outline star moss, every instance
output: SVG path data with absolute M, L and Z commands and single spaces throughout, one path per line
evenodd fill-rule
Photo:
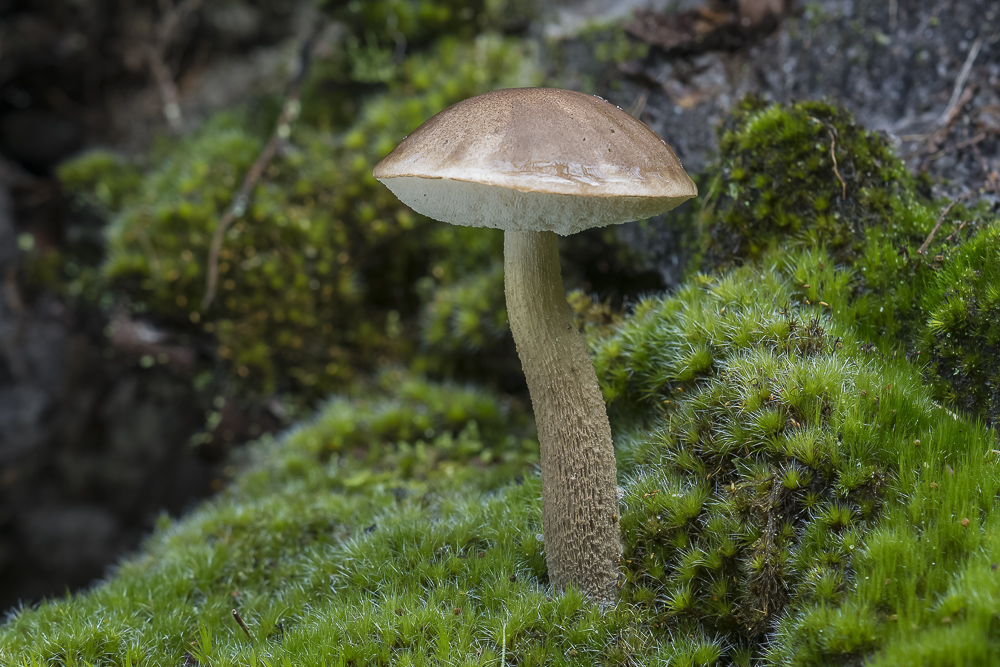
M 940 625 L 938 601 L 962 574 L 967 558 L 992 545 L 987 526 L 996 519 L 999 484 L 995 434 L 951 415 L 930 401 L 916 367 L 862 343 L 844 319 L 853 320 L 850 274 L 833 269 L 829 256 L 807 252 L 765 268 L 749 267 L 718 277 L 700 276 L 672 298 L 643 301 L 619 332 L 595 345 L 595 361 L 611 411 L 625 427 L 619 440 L 627 482 L 622 524 L 625 541 L 623 599 L 640 604 L 664 633 L 700 633 L 716 638 L 721 652 L 738 665 L 762 657 L 774 664 L 854 664 Z M 971 645 L 942 664 L 962 664 L 991 640 L 984 611 L 975 622 L 951 629 Z M 919 550 L 927 560 L 908 556 L 907 550 Z M 968 599 L 957 605 L 967 614 Z
M 995 225 L 982 231 L 970 241 L 955 248 L 939 270 L 934 272 L 934 288 L 925 293 L 922 304 L 927 320 L 918 347 L 928 360 L 935 375 L 942 380 L 942 393 L 950 403 L 962 409 L 981 414 L 995 424 L 1000 422 L 1000 225 Z

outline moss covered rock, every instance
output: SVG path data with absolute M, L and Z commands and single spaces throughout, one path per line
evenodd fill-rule
M 320 397 L 388 360 L 412 357 L 420 300 L 415 286 L 424 276 L 445 285 L 499 256 L 499 235 L 431 223 L 408 210 L 371 178 L 371 166 L 415 126 L 444 106 L 492 88 L 536 83 L 538 78 L 530 46 L 488 35 L 469 42 L 442 38 L 430 51 L 409 57 L 398 66 L 386 92 L 367 98 L 352 124 L 332 134 L 308 122 L 295 125 L 286 148 L 272 161 L 248 203 L 225 236 L 219 262 L 218 296 L 208 310 L 203 309 L 209 249 L 215 228 L 263 146 L 272 111 L 267 104 L 218 115 L 147 168 L 141 187 L 127 197 L 108 182 L 121 171 L 104 156 L 89 155 L 62 168 L 63 177 L 71 187 L 92 189 L 114 215 L 102 275 L 131 309 L 175 330 L 213 341 L 225 374 L 243 396 L 289 391 L 307 399 Z
M 913 176 L 896 156 L 886 138 L 857 126 L 849 112 L 825 101 L 772 105 L 750 96 L 741 102 L 720 129 L 719 158 L 700 179 L 704 195 L 699 206 L 687 210 L 685 224 L 702 230 L 694 245 L 692 268 L 707 270 L 744 262 L 769 262 L 780 253 L 799 248 L 822 249 L 832 264 L 850 270 L 852 316 L 860 334 L 887 353 L 902 351 L 931 361 L 931 380 L 940 387 L 939 398 L 995 421 L 990 370 L 1000 367 L 1000 354 L 985 327 L 953 330 L 967 308 L 978 313 L 989 300 L 988 273 L 969 266 L 989 264 L 984 258 L 997 247 L 996 233 L 988 233 L 965 249 L 966 240 L 977 238 L 978 230 L 995 228 L 995 217 L 986 205 L 931 200 L 929 184 Z M 804 278 L 801 283 L 814 300 L 820 286 L 810 287 Z
M 777 245 L 826 246 L 838 262 L 854 263 L 867 237 L 873 233 L 887 233 L 900 240 L 921 232 L 920 221 L 906 211 L 915 198 L 915 180 L 882 136 L 858 126 L 850 114 L 832 103 L 813 101 L 788 104 L 769 104 L 756 97 L 744 98 L 719 130 L 719 157 L 716 180 L 710 184 L 705 203 L 713 209 L 706 231 L 706 256 L 710 265 L 759 257 Z

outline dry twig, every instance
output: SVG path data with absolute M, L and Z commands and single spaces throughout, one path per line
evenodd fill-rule
M 988 136 L 986 132 L 980 132 L 972 137 L 940 150 L 929 157 L 929 160 L 933 161 L 938 159 L 947 154 L 961 150 L 978 144 L 985 140 Z
M 945 126 L 950 124 L 954 115 L 958 110 L 965 86 L 972 67 L 978 55 L 984 39 L 982 34 L 975 41 L 970 49 L 964 64 L 956 81 L 948 106 L 939 118 L 937 122 L 938 126 Z
M 280 145 L 289 137 L 292 123 L 298 116 L 300 109 L 301 86 L 307 74 L 314 44 L 323 27 L 323 22 L 317 22 L 312 31 L 301 47 L 296 72 L 286 87 L 285 100 L 274 130 L 268 142 L 246 175 L 243 182 L 232 203 L 220 220 L 213 235 L 208 261 L 206 291 L 201 304 L 202 310 L 208 309 L 216 295 L 218 276 L 218 264 L 225 233 L 235 220 L 243 216 L 249 203 L 252 193 L 270 162 L 277 153 Z
M 936 234 L 948 213 L 958 200 L 956 199 L 951 201 L 948 205 L 942 212 L 937 220 L 935 225 L 926 240 L 920 246 L 917 251 L 918 254 L 925 255 L 930 244 L 933 240 Z
M 252 644 L 253 642 L 253 638 L 250 630 L 247 624 L 235 608 L 232 611 L 232 615 L 235 620 L 244 632 Z
M 830 128 L 826 128 L 831 140 L 830 152 L 833 163 L 834 172 L 842 186 L 842 199 L 846 199 L 846 184 L 839 172 L 837 160 L 835 156 L 835 139 L 832 131 Z
M 966 225 L 968 221 L 967 220 L 963 220 L 957 229 L 951 234 L 947 237 L 946 236 L 946 241 L 949 242 L 956 238 L 957 236 Z
M 182 117 L 179 102 L 179 93 L 174 79 L 174 75 L 166 61 L 166 53 L 175 36 L 178 27 L 187 17 L 196 12 L 202 3 L 202 0 L 183 0 L 176 6 L 169 0 L 159 0 L 161 18 L 149 43 L 145 46 L 144 53 L 151 74 L 159 90 L 163 105 L 163 113 L 172 131 L 179 132 L 182 128 Z
M 832 129 L 816 117 L 809 116 L 810 119 L 822 125 L 826 130 L 831 140 L 830 152 L 833 163 L 833 169 L 836 176 L 842 187 L 842 199 L 846 199 L 846 183 L 839 172 L 837 160 L 835 154 L 835 137 Z

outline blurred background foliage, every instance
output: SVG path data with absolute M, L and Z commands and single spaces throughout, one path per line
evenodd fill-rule
M 279 108 L 273 97 L 253 101 L 238 109 L 217 114 L 190 136 L 159 148 L 142 167 L 105 152 L 88 153 L 64 165 L 59 172 L 64 184 L 101 209 L 111 219 L 104 262 L 72 271 L 64 285 L 67 292 L 101 300 L 110 294 L 131 313 L 176 331 L 213 341 L 229 390 L 247 398 L 289 391 L 308 403 L 337 389 L 390 359 L 412 358 L 422 297 L 433 301 L 431 285 L 449 287 L 483 264 L 493 262 L 501 253 L 500 233 L 432 223 L 406 209 L 371 177 L 372 166 L 412 129 L 446 105 L 493 88 L 539 84 L 540 74 L 531 45 L 491 34 L 468 39 L 448 36 L 392 65 L 376 88 L 360 96 L 343 92 L 337 77 L 357 74 L 338 70 L 338 59 L 359 66 L 366 56 L 345 51 L 317 65 L 303 97 L 303 113 L 279 155 L 271 161 L 246 210 L 226 234 L 219 262 L 219 296 L 208 310 L 200 309 L 206 286 L 207 258 L 213 232 L 267 139 Z M 419 3 L 351 3 L 345 10 L 350 21 L 386 21 L 382 4 L 405 5 L 398 29 L 415 44 L 424 43 L 459 19 L 460 12 L 421 12 Z M 49 284 L 58 283 L 70 260 L 51 257 L 34 265 Z M 453 320 L 480 329 L 478 303 Z M 348 101 L 358 107 L 354 115 L 337 114 Z M 476 334 L 460 344 L 474 349 Z M 437 361 L 429 357 L 424 366 L 432 370 Z M 445 328 L 464 338 L 465 329 Z M 503 314 L 485 313 L 495 323 Z
M 36 252 L 28 268 L 33 281 L 171 331 L 201 350 L 198 384 L 247 403 L 279 395 L 292 413 L 393 361 L 436 375 L 495 378 L 502 388 L 519 390 L 523 382 L 507 329 L 502 286 L 502 233 L 436 223 L 410 211 L 370 176 L 373 165 L 425 119 L 454 102 L 496 88 L 539 85 L 546 81 L 539 44 L 520 35 L 539 11 L 536 3 L 490 1 L 473 3 L 395 1 L 326 3 L 321 6 L 336 34 L 335 45 L 313 63 L 301 94 L 301 115 L 225 237 L 219 260 L 218 294 L 211 306 L 203 309 L 211 237 L 270 135 L 282 106 L 279 95 L 262 96 L 215 115 L 187 137 L 160 139 L 144 159 L 132 159 L 105 151 L 87 152 L 60 166 L 58 177 L 78 201 L 109 220 L 103 249 L 71 247 Z M 597 230 L 567 244 L 567 283 L 590 288 L 596 282 L 625 284 L 638 273 L 635 253 L 606 230 Z M 621 45 L 622 30 L 602 30 L 587 34 L 588 43 Z M 611 287 L 616 304 L 625 295 Z M 655 286 L 647 278 L 638 289 Z
M 423 11 L 421 3 L 353 3 L 331 10 L 361 35 L 363 25 L 395 21 L 408 50 L 405 59 L 390 55 L 391 43 L 370 42 L 361 53 L 349 38 L 327 58 L 317 62 L 304 90 L 301 119 L 255 189 L 245 212 L 226 233 L 219 264 L 219 297 L 203 310 L 209 245 L 215 228 L 272 130 L 280 99 L 266 96 L 215 116 L 186 138 L 161 142 L 142 165 L 105 151 L 88 152 L 60 167 L 62 184 L 109 219 L 104 254 L 90 250 L 84 258 L 39 252 L 29 267 L 36 281 L 130 313 L 202 342 L 201 382 L 246 402 L 280 394 L 290 407 L 306 407 L 393 361 L 439 377 L 488 378 L 506 390 L 521 388 L 516 357 L 507 330 L 503 293 L 501 232 L 435 223 L 410 211 L 371 178 L 371 167 L 413 128 L 445 106 L 489 89 L 545 83 L 539 48 L 533 42 L 471 27 L 466 38 L 452 34 L 449 21 L 493 23 L 499 4 Z M 848 112 L 826 101 L 779 105 L 748 96 L 719 129 L 719 154 L 698 177 L 702 197 L 675 213 L 674 226 L 687 229 L 684 253 L 688 276 L 755 261 L 780 248 L 825 248 L 832 262 L 851 271 L 858 326 L 888 352 L 909 352 L 929 363 L 941 398 L 995 421 L 998 415 L 995 313 L 989 255 L 997 246 L 995 233 L 977 236 L 991 222 L 988 207 L 933 200 L 927 180 L 912 176 L 882 136 L 858 126 Z M 563 240 L 564 266 L 568 286 L 600 287 L 604 302 L 583 291 L 570 301 L 581 324 L 616 321 L 624 301 L 658 285 L 643 276 L 641 254 L 606 228 Z M 511 30 L 531 19 L 505 9 Z M 930 236 L 944 222 L 955 232 Z M 603 43 L 615 44 L 621 36 L 611 31 Z M 372 80 L 376 61 L 382 73 Z

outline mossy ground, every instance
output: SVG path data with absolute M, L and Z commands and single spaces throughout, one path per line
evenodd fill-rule
M 932 402 L 916 367 L 867 347 L 841 318 L 850 280 L 819 253 L 803 253 L 773 264 L 695 280 L 674 296 L 646 299 L 616 331 L 594 337 L 594 356 L 618 431 L 624 546 L 619 604 L 604 610 L 572 591 L 553 595 L 545 578 L 538 477 L 533 473 L 530 421 L 520 408 L 481 391 L 438 385 L 396 373 L 351 399 L 335 399 L 308 425 L 257 447 L 226 493 L 180 522 L 165 521 L 140 556 L 123 564 L 107 583 L 84 595 L 17 612 L 0 631 L 0 659 L 11 665 L 238 665 L 500 664 L 569 665 L 858 664 L 902 665 L 919 653 L 930 666 L 1000 663 L 1000 633 L 994 617 L 1000 598 L 1000 516 L 996 501 L 1000 486 L 996 434 L 963 417 L 953 417 Z M 801 276 L 826 288 L 813 300 L 805 295 Z M 233 607 L 248 621 L 252 640 L 232 620 Z
M 478 24 L 450 3 L 331 3 L 331 11 L 363 28 L 397 17 L 396 29 L 420 50 L 400 63 L 392 55 L 400 39 L 379 31 L 317 69 L 354 92 L 344 108 L 316 106 L 323 88 L 307 88 L 301 122 L 225 242 L 219 299 L 209 314 L 199 311 L 210 234 L 271 128 L 273 99 L 216 117 L 203 130 L 154 156 L 140 183 L 134 167 L 106 155 L 92 155 L 62 169 L 63 182 L 86 191 L 116 216 L 101 276 L 82 269 L 69 285 L 108 280 L 131 311 L 214 342 L 226 376 L 253 396 L 286 388 L 312 398 L 352 386 L 351 397 L 332 400 L 313 421 L 278 440 L 259 443 L 226 492 L 176 524 L 165 520 L 142 552 L 90 593 L 17 612 L 0 631 L 0 661 L 13 665 L 630 664 L 961 665 L 1000 664 L 1000 520 L 996 506 L 1000 485 L 996 435 L 963 411 L 997 419 L 997 228 L 978 213 L 956 205 L 925 253 L 918 253 L 943 209 L 897 161 L 882 138 L 858 128 L 847 114 L 823 102 L 778 107 L 746 100 L 723 129 L 719 167 L 702 178 L 707 195 L 691 212 L 703 232 L 696 242 L 701 269 L 675 296 L 645 299 L 623 323 L 612 310 L 578 292 L 570 300 L 587 333 L 617 433 L 624 537 L 619 605 L 602 610 L 573 591 L 553 595 L 546 585 L 535 446 L 525 410 L 494 395 L 391 372 L 370 387 L 359 378 L 391 359 L 448 373 L 451 353 L 484 354 L 503 337 L 498 234 L 429 224 L 404 210 L 371 180 L 370 167 L 406 132 L 447 103 L 493 87 L 539 81 L 532 52 L 497 35 L 472 38 Z M 420 332 L 445 361 L 412 356 Z M 930 363 L 931 388 L 904 352 Z M 931 400 L 936 394 L 964 410 L 956 416 Z M 232 621 L 232 607 L 248 621 L 251 639 Z M 472 18 L 498 9 L 490 2 L 474 6 Z M 455 26 L 468 35 L 441 37 Z
M 623 466 L 632 485 L 622 523 L 626 541 L 624 598 L 643 602 L 664 626 L 716 636 L 720 653 L 740 665 L 762 657 L 768 664 L 852 664 L 865 657 L 884 658 L 920 628 L 936 627 L 947 614 L 935 614 L 939 600 L 955 582 L 936 568 L 950 560 L 958 573 L 981 548 L 997 559 L 986 525 L 995 520 L 998 476 L 995 434 L 950 416 L 928 399 L 918 369 L 903 360 L 887 358 L 854 334 L 849 274 L 835 270 L 828 255 L 806 252 L 765 269 L 748 267 L 727 276 L 698 278 L 674 298 L 643 303 L 620 332 L 595 345 L 595 358 L 612 411 L 641 425 L 621 435 Z M 996 635 L 966 635 L 974 647 L 934 664 L 976 664 L 969 651 L 989 652 Z M 812 285 L 824 286 L 809 298 Z

